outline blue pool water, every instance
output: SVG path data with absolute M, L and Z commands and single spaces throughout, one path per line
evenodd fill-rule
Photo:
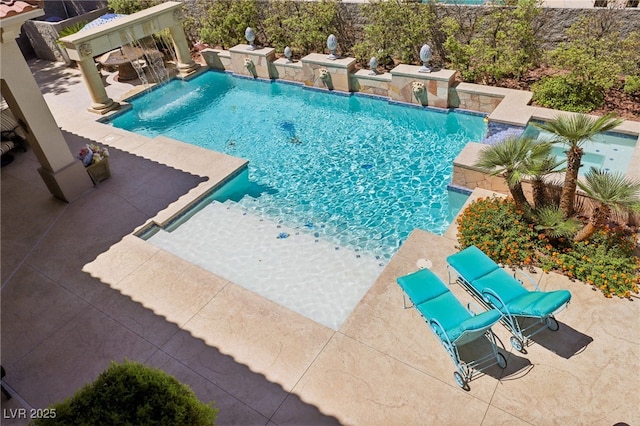
M 297 85 L 252 81 L 217 72 L 209 72 L 188 82 L 177 80 L 131 101 L 133 108 L 115 118 L 111 125 L 151 137 L 162 135 L 249 160 L 250 184 L 233 195 L 242 205 L 263 216 L 305 229 L 311 234 L 359 250 L 364 250 L 389 259 L 415 227 L 439 234 L 446 230 L 466 199 L 466 195 L 446 190 L 452 176 L 452 162 L 468 141 L 481 141 L 487 130 L 483 117 L 469 114 L 449 113 L 397 105 L 383 100 L 360 96 L 342 96 L 304 89 Z
M 579 171 L 580 176 L 584 174 L 592 167 L 604 170 L 608 172 L 626 174 L 631 162 L 631 159 L 637 143 L 637 136 L 631 136 L 618 133 L 606 132 L 595 136 L 592 141 L 585 142 L 582 146 L 584 153 L 581 162 L 582 166 Z M 552 134 L 541 130 L 530 124 L 524 129 L 524 135 L 530 137 L 542 140 L 549 140 L 553 139 Z M 561 144 L 557 144 L 552 147 L 552 154 L 561 159 L 566 159 L 566 152 L 567 147 Z

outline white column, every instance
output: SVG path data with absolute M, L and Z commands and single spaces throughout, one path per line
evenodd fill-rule
M 83 78 L 93 102 L 90 107 L 89 111 L 102 114 L 118 108 L 119 104 L 115 103 L 107 94 L 100 75 L 93 58 L 89 57 L 82 60 L 78 61 Z
M 198 65 L 192 60 L 187 40 L 181 23 L 179 23 L 169 28 L 178 62 L 177 66 L 180 73 L 183 77 L 192 73 L 197 69 Z
M 69 148 L 65 139 L 48 107 L 26 62 L 15 40 L 3 42 L 0 49 L 1 79 L 2 92 L 16 118 L 24 124 L 28 144 L 35 154 L 41 166 L 38 171 L 52 194 L 66 201 L 70 201 L 94 186 L 82 163 L 75 159 Z

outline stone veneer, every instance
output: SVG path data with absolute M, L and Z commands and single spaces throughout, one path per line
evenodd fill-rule
M 498 176 L 492 176 L 478 168 L 473 166 L 481 150 L 488 145 L 472 142 L 467 144 L 454 160 L 454 171 L 452 181 L 452 185 L 470 189 L 481 188 L 502 193 L 510 193 L 504 179 Z
M 389 90 L 390 84 L 393 76 L 389 73 L 377 74 L 373 75 L 370 70 L 362 69 L 351 75 L 351 87 L 353 91 L 384 97 L 390 97 Z
M 286 58 L 280 58 L 272 63 L 273 73 L 274 77 L 278 79 L 295 82 L 300 82 L 304 81 L 303 69 L 303 65 L 301 61 L 296 61 L 288 62 Z
M 390 88 L 390 98 L 397 101 L 406 102 L 418 105 L 428 106 L 440 108 L 449 108 L 449 89 L 454 82 L 455 70 L 439 70 L 428 73 L 423 73 L 419 72 L 420 67 L 411 65 L 401 64 L 391 70 L 392 78 Z M 414 83 L 423 85 L 424 89 L 420 94 L 416 94 L 413 89 Z
M 264 47 L 253 50 L 249 50 L 249 45 L 243 44 L 234 46 L 230 50 L 231 70 L 236 74 L 249 77 L 269 79 L 273 78 L 271 64 L 275 59 L 275 49 Z M 253 66 L 247 66 L 247 63 Z
M 303 81 L 306 86 L 325 88 L 344 92 L 348 92 L 352 91 L 350 85 L 350 76 L 354 71 L 356 62 L 355 58 L 340 58 L 333 60 L 328 59 L 328 55 L 313 53 L 306 56 L 301 59 L 302 65 Z M 329 77 L 325 82 L 321 77 L 321 70 L 327 70 Z

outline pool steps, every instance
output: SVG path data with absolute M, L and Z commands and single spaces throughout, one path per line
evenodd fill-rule
M 384 268 L 384 262 L 370 255 L 335 245 L 300 229 L 293 228 L 252 213 L 241 204 L 228 200 L 223 203 L 214 201 L 199 211 L 188 221 L 170 232 L 161 230 L 148 239 L 150 243 L 176 255 L 334 330 L 338 329 Z

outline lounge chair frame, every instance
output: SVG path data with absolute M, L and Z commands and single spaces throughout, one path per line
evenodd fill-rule
M 454 282 L 462 286 L 468 293 L 482 304 L 486 309 L 497 308 L 503 315 L 500 321 L 511 333 L 510 342 L 513 348 L 520 352 L 525 352 L 525 348 L 531 344 L 531 338 L 545 329 L 556 331 L 559 329 L 559 324 L 555 318 L 555 315 L 567 308 L 569 302 L 567 302 L 551 313 L 542 316 L 517 314 L 512 313 L 502 297 L 490 288 L 486 288 L 481 292 L 450 264 L 448 264 L 449 284 Z M 525 279 L 533 285 L 534 291 L 538 292 L 542 291 L 532 277 L 523 271 L 515 270 L 512 275 L 515 281 L 526 289 L 524 282 Z M 536 320 L 529 324 L 524 326 L 524 321 L 533 319 Z M 523 278 L 518 278 L 519 273 Z M 452 281 L 452 275 L 456 277 Z
M 404 286 L 400 285 L 403 290 L 403 303 L 404 309 L 416 308 L 416 310 L 429 327 L 451 358 L 455 366 L 456 370 L 453 374 L 455 380 L 458 385 L 465 390 L 469 390 L 470 388 L 468 383 L 480 375 L 485 370 L 497 364 L 502 369 L 506 368 L 507 362 L 505 356 L 498 351 L 497 344 L 497 339 L 490 326 L 482 329 L 465 332 L 453 341 L 438 319 L 434 318 L 427 318 L 419 308 L 409 299 L 409 305 L 407 302 L 408 295 L 405 291 Z M 477 340 L 484 336 L 489 342 L 491 347 L 491 351 L 468 363 L 462 359 L 459 352 L 459 347 Z M 467 304 L 466 310 L 472 316 L 477 315 L 471 308 L 471 304 Z

